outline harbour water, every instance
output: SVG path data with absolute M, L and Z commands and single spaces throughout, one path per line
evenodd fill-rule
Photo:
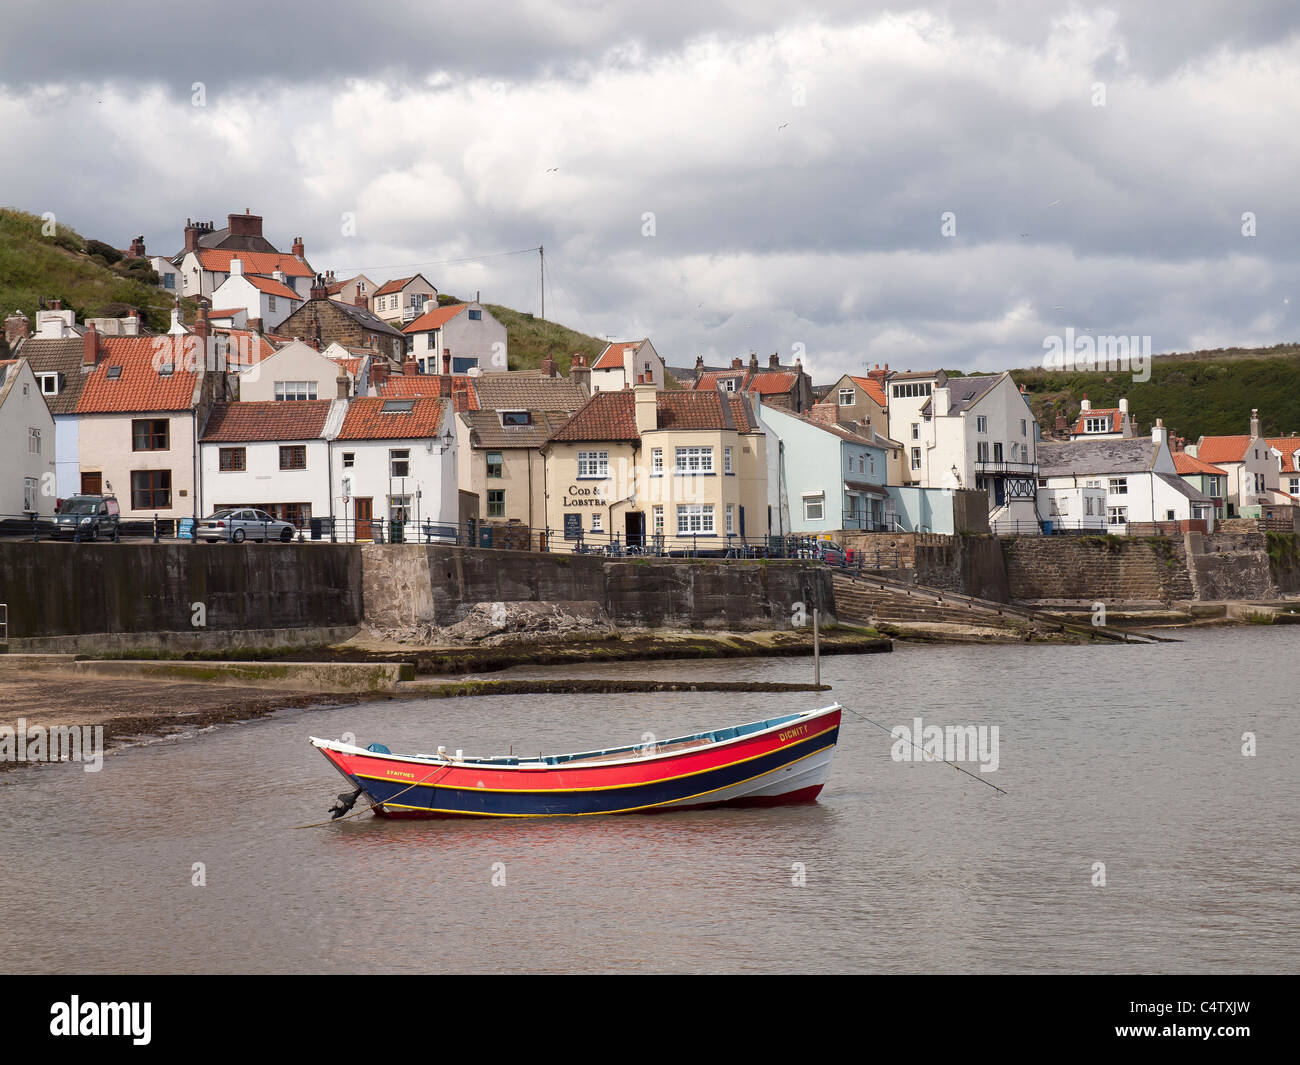
M 1300 861 L 1296 629 L 1248 627 L 1179 633 L 1180 644 L 1109 646 L 902 646 L 891 655 L 827 657 L 821 664 L 830 695 L 551 696 L 379 702 L 321 711 L 303 710 L 111 753 L 98 774 L 70 765 L 31 767 L 0 776 L 0 888 L 12 914 L 1 965 L 6 972 L 576 972 L 606 971 L 1285 972 L 1300 967 Z M 885 725 L 998 726 L 999 768 L 986 776 L 1004 795 L 938 762 L 894 761 L 890 735 L 847 714 L 830 782 L 815 806 L 643 816 L 489 821 L 389 822 L 369 816 L 313 828 L 345 783 L 307 743 L 308 735 L 379 740 L 397 752 L 463 748 L 469 753 L 544 752 L 609 745 L 751 720 L 835 699 Z M 810 679 L 810 659 L 626 664 L 573 672 L 790 681 Z M 1243 756 L 1243 733 L 1254 734 L 1257 753 Z

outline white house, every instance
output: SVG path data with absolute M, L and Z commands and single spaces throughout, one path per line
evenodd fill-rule
M 505 372 L 508 368 L 507 330 L 480 302 L 473 302 L 433 307 L 402 329 L 407 338 L 407 352 L 414 357 L 421 373 L 442 373 L 463 374 L 475 366 L 485 372 Z
M 1042 443 L 1039 447 L 1039 506 L 1044 518 L 1065 529 L 1103 529 L 1122 535 L 1134 524 L 1206 521 L 1206 531 L 1213 531 L 1215 503 L 1177 473 L 1166 430 L 1158 418 L 1150 438 L 1082 440 L 1065 443 Z
M 253 507 L 309 531 L 312 518 L 332 517 L 329 441 L 340 429 L 346 412 L 347 400 L 326 400 L 291 402 L 263 401 L 214 404 L 199 444 L 204 516 L 220 509 Z
M 245 274 L 243 261 L 238 257 L 231 257 L 229 264 L 230 274 L 214 290 L 211 297 L 213 307 L 221 309 L 243 308 L 248 318 L 260 319 L 266 329 L 274 329 L 306 300 L 289 286 L 287 273 L 281 268 L 274 269 L 270 277 L 256 274 Z
M 420 317 L 431 302 L 436 306 L 438 290 L 421 275 L 417 275 L 392 280 L 373 290 L 370 299 L 369 311 L 383 321 L 401 326 Z M 359 290 L 355 293 L 365 295 L 364 291 Z M 342 298 L 331 294 L 331 298 Z
M 591 392 L 618 390 L 640 383 L 652 383 L 658 388 L 664 388 L 665 365 L 649 338 L 637 341 L 609 343 L 593 363 L 591 370 Z
M 1133 421 L 1130 415 L 1127 398 L 1120 398 L 1118 408 L 1093 408 L 1088 397 L 1084 396 L 1081 402 L 1080 414 L 1069 431 L 1069 439 L 1132 439 L 1135 434 Z
M 330 358 L 303 341 L 297 340 L 286 344 L 237 375 L 239 401 L 309 401 L 344 398 L 356 394 L 356 375 L 341 360 Z M 340 377 L 348 378 L 344 384 L 339 382 Z
M 395 399 L 364 397 L 350 401 L 341 429 L 331 444 L 332 492 L 336 514 L 347 517 L 347 538 L 362 541 L 391 538 L 391 522 L 401 523 L 405 540 L 416 541 L 428 527 L 434 536 L 453 530 L 458 522 L 457 450 L 452 401 L 430 397 Z
M 1248 436 L 1202 436 L 1195 445 L 1189 445 L 1186 450 L 1195 457 L 1220 468 L 1227 474 L 1226 508 L 1228 517 L 1240 516 L 1244 508 L 1280 502 L 1288 504 L 1291 500 L 1276 494 L 1280 492 L 1289 494 L 1291 473 L 1286 483 L 1282 483 L 1282 472 L 1286 465 L 1284 459 L 1285 443 L 1275 450 L 1272 441 L 1262 435 L 1258 410 L 1252 408 Z M 1295 485 L 1300 488 L 1300 474 Z
M 52 516 L 55 500 L 55 426 L 40 387 L 26 360 L 21 358 L 0 361 L 0 453 L 5 459 L 3 473 L 0 477 L 0 520 L 17 518 L 35 513 L 44 516 Z

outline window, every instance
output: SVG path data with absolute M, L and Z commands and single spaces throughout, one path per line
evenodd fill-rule
M 175 275 L 171 273 L 164 273 L 163 278 L 163 284 L 166 289 L 175 289 Z
M 734 504 L 726 504 L 725 512 L 726 526 L 726 533 L 731 536 L 735 531 L 734 522 Z
M 1003 449 L 1003 445 L 1000 441 L 993 444 L 993 462 L 1001 464 L 1004 460 Z
M 281 470 L 306 470 L 306 445 L 291 445 L 279 447 L 279 464 Z
M 978 433 L 987 433 L 988 429 L 988 421 L 987 416 L 977 416 L 976 420 Z
M 664 507 L 661 505 L 655 505 L 652 509 L 652 528 L 655 535 L 662 536 L 664 531 Z
M 351 452 L 344 452 L 342 455 L 342 464 L 343 468 L 354 468 L 355 453 Z
M 274 398 L 278 401 L 311 401 L 317 399 L 317 383 L 308 381 L 277 381 L 274 386 L 275 394 Z
M 41 433 L 39 428 L 29 428 L 29 453 L 39 455 L 41 452 Z
M 1127 494 L 1127 478 L 1110 478 L 1108 481 L 1108 490 L 1110 494 Z
M 593 532 L 603 532 L 603 516 L 601 512 L 597 511 L 592 513 L 591 530 Z
M 688 446 L 675 448 L 675 462 L 676 472 L 680 474 L 714 473 L 712 448 L 704 446 Z
M 651 453 L 652 471 L 652 475 L 661 475 L 663 472 L 663 448 L 653 448 Z
M 892 386 L 892 395 L 896 398 L 930 397 L 932 387 L 931 383 L 909 383 L 907 384 L 896 384 Z
M 1127 525 L 1127 507 L 1109 507 L 1107 513 L 1108 525 L 1113 526 Z
M 219 448 L 219 470 L 225 472 L 246 470 L 246 449 L 242 447 L 233 448 Z
M 1092 496 L 1085 495 L 1084 498 L 1085 511 L 1086 515 L 1091 516 L 1094 514 L 1094 501 Z
M 122 365 L 115 365 L 107 368 L 106 373 L 107 380 L 116 380 L 121 378 L 122 370 Z
M 39 380 L 41 393 L 47 396 L 53 396 L 58 395 L 59 389 L 59 374 L 55 372 L 37 374 Z
M 811 497 L 804 498 L 804 517 L 806 521 L 819 521 L 824 519 L 824 498 L 819 496 L 815 498 Z
M 704 534 L 709 535 L 714 534 L 714 509 L 712 504 L 684 504 L 677 507 L 678 535 Z
M 843 388 L 838 391 L 839 405 L 844 406 L 849 406 L 853 405 L 855 398 L 855 393 L 853 388 Z
M 1027 419 L 1020 419 L 1020 430 L 1022 436 L 1027 436 Z
M 404 478 L 410 476 L 410 449 L 389 450 L 390 468 L 390 478 Z
M 578 479 L 595 478 L 605 478 L 609 477 L 608 460 L 609 451 L 578 451 Z
M 499 478 L 503 477 L 503 454 L 499 451 L 489 451 L 486 455 L 486 476 L 490 478 Z
M 146 471 L 132 471 L 131 476 L 132 509 L 140 511 L 170 509 L 171 505 L 171 489 L 170 470 L 148 470 Z
M 409 520 L 411 512 L 411 497 L 407 495 L 395 495 L 389 497 L 389 519 L 404 524 Z
M 724 448 L 724 474 L 731 474 L 734 472 L 733 467 L 733 448 L 728 446 Z
M 480 310 L 472 309 L 467 312 L 469 320 L 480 321 L 482 318 L 482 311 Z
M 989 460 L 989 445 L 987 441 L 977 441 L 977 462 L 987 463 Z
M 156 451 L 169 449 L 169 421 L 165 419 L 132 420 L 133 451 Z
M 721 391 L 732 392 L 736 391 L 737 380 L 734 378 L 725 378 L 718 381 L 718 386 Z
M 919 431 L 920 427 L 919 423 L 911 423 L 911 438 L 915 440 L 919 440 Z
M 24 478 L 24 502 L 23 509 L 25 512 L 36 511 L 38 508 L 37 504 L 38 482 L 36 478 Z
M 1172 521 L 1176 520 L 1175 515 L 1175 510 L 1171 509 L 1167 509 L 1165 513 L 1165 521 Z
M 500 417 L 502 426 L 527 426 L 532 424 L 532 420 L 531 411 L 525 410 L 514 410 L 512 411 L 500 411 Z
M 911 470 L 921 470 L 921 450 L 918 446 L 911 448 Z
M 399 400 L 387 400 L 382 404 L 380 414 L 411 413 L 414 409 L 415 399 L 401 399 Z
M 1296 495 L 1300 495 L 1300 477 L 1291 477 L 1289 480 L 1289 494 Z
M 275 311 L 277 308 L 276 301 L 276 297 L 273 295 L 268 295 L 268 309 L 271 311 Z
M 505 494 L 504 490 L 494 489 L 487 492 L 487 516 L 490 518 L 501 518 L 505 517 Z
M 1101 433 L 1108 432 L 1110 428 L 1108 417 L 1090 417 L 1085 419 L 1085 423 L 1084 427 L 1085 433 Z

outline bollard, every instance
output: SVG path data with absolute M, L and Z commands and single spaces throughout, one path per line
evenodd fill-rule
M 38 535 L 37 512 L 32 512 L 32 542 L 38 542 Z
M 153 520 L 153 543 L 160 543 L 159 536 L 158 515 L 155 513 Z

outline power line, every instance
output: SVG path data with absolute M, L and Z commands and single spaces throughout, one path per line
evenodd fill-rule
M 336 268 L 335 273 L 363 273 L 370 271 L 378 273 L 385 271 L 450 265 L 480 261 L 491 258 L 540 252 L 540 245 L 528 248 L 438 261 L 429 261 L 401 264 L 374 265 L 361 267 L 348 267 Z

